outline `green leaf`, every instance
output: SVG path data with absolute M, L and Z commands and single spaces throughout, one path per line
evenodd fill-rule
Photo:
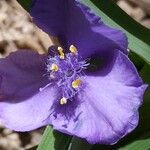
M 130 50 L 129 57 L 132 62 L 133 62 L 139 72 L 142 68 L 143 68 L 145 64 L 144 60 L 135 53 L 131 51 Z
M 71 136 L 61 133 L 57 131 L 55 131 L 49 126 L 47 126 L 45 131 L 44 132 L 42 140 L 37 149 L 38 150 L 58 150 L 62 149 L 60 150 L 64 150 L 68 149 L 70 142 L 72 138 Z
M 90 150 L 92 146 L 93 145 L 91 145 L 85 140 L 77 137 L 73 137 L 70 144 L 69 149 L 70 150 Z
M 117 6 L 118 5 L 114 2 L 110 0 L 82 0 L 83 3 L 91 8 L 96 14 L 100 16 L 105 23 L 112 26 L 113 27 L 118 28 L 122 30 L 127 34 L 129 41 L 129 49 L 137 54 L 141 57 L 149 64 L 150 64 L 150 30 L 146 28 L 139 24 L 135 21 Z
M 21 3 L 20 4 L 25 10 L 29 11 L 32 5 L 32 0 L 16 0 L 19 2 L 17 3 Z
M 145 82 L 150 84 L 150 66 L 146 64 L 145 64 L 141 71 L 140 70 L 140 74 L 142 78 L 144 81 Z
M 120 150 L 150 150 L 150 137 L 149 139 L 145 139 L 136 141 L 124 147 L 119 149 Z

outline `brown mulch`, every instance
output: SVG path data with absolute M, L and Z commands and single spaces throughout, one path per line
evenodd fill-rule
M 142 24 L 144 26 L 148 28 L 150 28 L 150 1 L 148 0 L 120 0 L 117 2 L 118 4 L 124 11 L 138 22 Z

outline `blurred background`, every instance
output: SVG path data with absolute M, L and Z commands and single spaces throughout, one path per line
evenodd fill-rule
M 5 57 L 11 52 L 15 51 L 18 49 L 32 49 L 37 51 L 40 53 L 44 53 L 46 52 L 48 47 L 52 44 L 52 40 L 50 39 L 46 33 L 44 33 L 39 29 L 32 23 L 32 19 L 30 17 L 20 6 L 16 1 L 17 0 L 0 0 L 0 58 Z M 39 130 L 28 133 L 29 132 L 23 133 L 17 133 L 5 128 L 4 127 L 0 122 L 0 150 L 24 150 L 29 148 L 39 143 L 42 136 L 43 130 L 44 129 L 39 129 Z M 150 28 L 150 0 L 114 0 L 124 11 L 137 21 L 144 26 L 148 28 Z

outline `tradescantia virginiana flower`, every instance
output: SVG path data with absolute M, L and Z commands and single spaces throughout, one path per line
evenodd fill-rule
M 29 131 L 49 124 L 59 131 L 86 139 L 90 143 L 98 143 L 113 144 L 137 127 L 139 117 L 138 113 L 138 109 L 142 102 L 144 92 L 147 86 L 143 83 L 134 66 L 128 57 L 127 46 L 127 37 L 120 31 L 106 26 L 99 17 L 94 14 L 91 10 L 77 0 L 35 0 L 32 7 L 31 14 L 36 24 L 49 34 L 58 37 L 61 46 L 54 46 L 50 48 L 50 55 L 40 55 L 36 52 L 25 50 L 19 51 L 11 54 L 7 57 L 0 60 L 0 73 L 1 79 L 0 94 L 0 119 L 7 127 L 17 131 Z

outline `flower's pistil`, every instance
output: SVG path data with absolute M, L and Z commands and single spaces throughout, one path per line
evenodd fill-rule
M 62 97 L 59 101 L 60 104 L 62 105 L 67 104 L 68 101 L 72 101 L 74 97 L 79 92 L 83 89 L 84 78 L 84 74 L 83 70 L 87 68 L 88 64 L 87 65 L 86 61 L 82 61 L 78 54 L 78 52 L 77 48 L 73 45 L 71 45 L 69 49 L 70 51 L 70 53 L 65 54 L 63 49 L 62 47 L 58 47 L 57 50 L 58 50 L 58 54 L 56 54 L 53 57 L 49 56 L 47 66 L 48 76 L 51 84 L 53 84 L 57 86 L 60 90 L 60 96 Z

